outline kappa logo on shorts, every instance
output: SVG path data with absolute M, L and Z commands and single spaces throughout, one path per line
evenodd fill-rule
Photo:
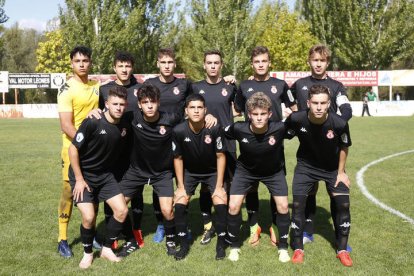
M 178 87 L 174 87 L 173 89 L 173 93 L 176 95 L 179 95 L 180 93 L 180 91 Z
M 272 85 L 271 90 L 272 93 L 275 94 L 278 92 L 276 86 L 274 85 Z
M 248 139 L 246 138 L 244 138 L 240 141 L 244 143 L 249 143 Z
M 81 142 L 84 138 L 84 137 L 83 133 L 79 132 L 76 136 L 76 142 L 79 142 L 77 143 Z
M 159 133 L 162 135 L 164 135 L 166 132 L 165 126 L 160 126 Z
M 269 141 L 268 141 L 270 145 L 272 145 L 273 146 L 276 142 L 276 140 L 274 136 L 273 135 L 269 137 Z
M 205 91 L 204 90 L 200 90 L 199 93 L 200 94 L 205 94 Z
M 127 132 L 126 128 L 123 128 L 121 133 L 121 137 L 124 137 L 127 133 Z
M 217 137 L 216 140 L 216 145 L 217 149 L 221 150 L 223 146 L 222 144 L 222 140 L 221 137 Z
M 210 135 L 205 135 L 204 141 L 206 144 L 210 144 L 212 141 L 212 140 Z
M 227 89 L 225 88 L 223 88 L 221 93 L 223 96 L 227 96 L 228 94 Z
M 303 127 L 299 130 L 302 132 L 306 133 L 307 131 L 305 127 Z
M 344 132 L 341 136 L 341 139 L 343 143 L 348 143 L 348 135 L 345 133 Z
M 327 138 L 329 139 L 333 139 L 334 138 L 334 134 L 333 130 L 329 130 L 326 135 Z

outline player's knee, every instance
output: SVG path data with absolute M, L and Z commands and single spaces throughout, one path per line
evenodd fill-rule
M 125 221 L 126 218 L 128 214 L 128 209 L 126 205 L 124 206 L 123 206 L 114 211 L 114 218 L 119 221 L 121 222 Z
M 242 207 L 238 204 L 233 202 L 230 202 L 229 205 L 228 210 L 229 214 L 233 215 L 237 215 L 240 211 L 240 207 Z
M 174 217 L 172 205 L 171 207 L 166 207 L 162 206 L 161 209 L 161 211 L 163 215 L 166 220 L 172 220 Z
M 83 214 L 82 217 L 82 224 L 84 228 L 89 229 L 93 228 L 95 224 L 95 216 L 92 214 Z
M 289 210 L 288 207 L 288 202 L 285 203 L 284 201 L 283 203 L 277 204 L 277 212 L 281 214 L 287 214 Z

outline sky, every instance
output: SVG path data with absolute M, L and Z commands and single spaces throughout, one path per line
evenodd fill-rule
M 45 30 L 47 22 L 53 18 L 58 16 L 58 7 L 60 4 L 63 8 L 65 0 L 6 0 L 4 8 L 5 12 L 9 19 L 4 25 L 7 28 L 18 22 L 20 28 L 33 28 L 41 32 Z M 286 0 L 292 10 L 294 5 L 295 0 Z

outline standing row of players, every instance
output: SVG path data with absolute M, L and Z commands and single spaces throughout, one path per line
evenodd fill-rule
M 318 84 L 328 88 L 330 95 L 329 109 L 335 113 L 339 109 L 344 119 L 349 119 L 352 113 L 343 86 L 325 75 L 330 59 L 329 51 L 325 46 L 317 45 L 311 48 L 308 61 L 312 71 L 312 76 L 297 81 L 290 90 L 285 82 L 269 76 L 270 56 L 266 47 L 256 47 L 252 52 L 251 60 L 255 79 L 242 82 L 238 90 L 234 85 L 227 83 L 221 78 L 222 58 L 221 53 L 217 51 L 205 52 L 204 67 L 206 71 L 206 79 L 191 85 L 186 79 L 178 79 L 173 76 L 175 64 L 174 53 L 169 49 L 160 50 L 157 62 L 160 72 L 159 77 L 146 81 L 160 91 L 159 101 L 155 95 L 144 97 L 145 103 L 140 103 L 139 97 L 141 85 L 132 77 L 133 59 L 130 55 L 123 53 L 117 54 L 114 63 L 117 80 L 101 87 L 98 96 L 98 84 L 87 80 L 91 54 L 88 48 L 75 48 L 71 55 L 74 76 L 59 93 L 58 100 L 64 143 L 62 150 L 64 186 L 64 191 L 59 210 L 59 251 L 62 256 L 73 256 L 67 242 L 67 224 L 71 210 L 71 192 L 67 176 L 69 160 L 67 154 L 71 139 L 75 137 L 76 130 L 89 111 L 97 106 L 98 97 L 101 109 L 109 100 L 109 91 L 122 86 L 128 90 L 128 105 L 125 110 L 135 112 L 134 121 L 141 116 L 141 122 L 134 124 L 131 161 L 125 157 L 131 150 L 129 145 L 121 160 L 126 162 L 118 162 L 114 174 L 117 182 L 121 181 L 122 190 L 127 199 L 132 199 L 133 229 L 132 235 L 125 235 L 130 238 L 118 255 L 124 256 L 143 245 L 142 233 L 140 227 L 142 213 L 142 184 L 152 184 L 160 199 L 154 198 L 154 203 L 160 202 L 157 213 L 159 222 L 154 238 L 160 242 L 166 232 L 167 251 L 178 259 L 184 258 L 189 250 L 188 239 L 180 239 L 180 250 L 176 252 L 174 238 L 176 226 L 179 237 L 186 237 L 188 233 L 185 224 L 186 205 L 192 192 L 185 185 L 186 181 L 206 183 L 200 196 L 205 232 L 201 241 L 208 242 L 214 232 L 218 234 L 216 258 L 220 259 L 225 257 L 223 229 L 227 223 L 232 249 L 229 256 L 231 260 L 238 260 L 238 241 L 230 238 L 237 235 L 241 222 L 240 207 L 244 197 L 244 192 L 248 194 L 246 201 L 251 229 L 250 244 L 257 245 L 261 230 L 257 223 L 258 209 L 257 185 L 259 180 L 266 183 L 266 179 L 259 178 L 243 184 L 247 190 L 239 188 L 246 176 L 233 181 L 233 186 L 240 189 L 233 196 L 230 189 L 230 198 L 228 222 L 224 211 L 227 201 L 221 190 L 211 189 L 208 179 L 189 178 L 186 170 L 184 183 L 176 171 L 178 188 L 176 192 L 175 207 L 175 222 L 173 209 L 171 149 L 160 150 L 170 138 L 171 126 L 183 120 L 184 104 L 187 96 L 192 93 L 204 96 L 203 108 L 207 107 L 207 113 L 213 115 L 208 120 L 208 125 L 214 122 L 215 117 L 222 126 L 229 126 L 233 121 L 234 108 L 237 112 L 244 112 L 248 122 L 250 111 L 245 104 L 255 92 L 260 91 L 267 95 L 271 105 L 260 105 L 260 109 L 269 108 L 270 121 L 278 122 L 282 120 L 282 102 L 293 111 L 307 109 L 308 92 L 314 84 Z M 278 243 L 280 261 L 289 261 L 287 250 L 287 234 L 289 227 L 287 189 L 280 191 L 271 190 L 272 204 L 273 221 L 279 228 L 279 239 L 273 238 L 274 243 Z M 341 262 L 347 264 L 352 263 L 340 240 L 348 235 L 340 226 L 339 220 L 344 221 L 342 204 L 340 208 L 341 217 L 337 216 L 338 203 L 334 200 L 337 195 L 328 189 L 331 197 L 331 207 Z M 234 142 L 222 139 L 222 149 L 226 162 L 226 173 L 222 176 L 229 187 L 236 167 L 236 148 Z M 94 219 L 87 223 L 82 220 L 81 237 L 89 237 L 84 242 L 86 254 L 80 265 L 88 267 L 92 261 L 90 254 L 92 249 L 90 239 L 94 234 Z M 283 168 L 283 176 L 269 181 L 275 181 L 279 183 L 284 176 L 284 159 L 282 139 L 274 137 L 268 141 L 279 146 L 280 155 L 268 157 L 277 158 L 277 162 L 268 162 L 274 159 L 260 158 L 273 168 Z M 165 121 L 157 118 L 156 123 L 145 120 L 145 104 L 159 103 L 160 114 L 179 114 Z M 294 187 L 294 206 L 303 207 L 311 207 L 315 200 L 310 200 L 316 192 L 314 188 L 306 192 L 307 205 L 296 197 Z M 114 222 L 130 221 L 116 212 L 112 214 L 106 210 L 108 227 L 114 228 Z M 314 214 L 311 209 L 305 223 L 296 223 L 294 215 L 292 229 L 296 229 L 295 225 L 301 229 L 311 222 Z M 303 246 L 295 245 L 294 262 L 303 259 Z M 109 239 L 104 245 L 101 256 L 114 260 L 119 260 L 108 252 Z M 214 230 L 211 221 L 211 197 L 215 205 L 217 217 Z M 145 126 L 156 132 L 148 137 L 140 137 L 137 130 L 145 130 Z M 160 135 L 167 139 L 160 145 L 154 144 L 154 135 Z M 239 158 L 237 168 L 240 175 L 244 167 L 242 154 Z M 325 180 L 329 185 L 331 178 L 318 178 L 311 187 L 316 186 L 318 180 Z M 149 115 L 158 114 L 153 105 Z M 174 160 L 175 168 L 179 167 L 179 160 Z M 312 231 L 308 230 L 308 236 L 312 237 Z M 249 144 L 242 140 L 239 145 Z M 214 141 L 211 135 L 207 141 Z M 349 233 L 349 219 L 346 227 Z M 267 134 L 267 121 L 264 125 Z M 137 185 L 141 188 L 135 192 Z M 152 90 L 146 86 L 144 90 Z M 184 171 L 188 167 L 184 164 Z

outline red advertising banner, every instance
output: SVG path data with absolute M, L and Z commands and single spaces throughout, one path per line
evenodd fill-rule
M 378 86 L 378 71 L 327 71 L 328 75 L 332 78 L 343 83 L 344 86 Z M 290 87 L 297 79 L 309 76 L 312 73 L 301 71 L 293 71 L 291 72 L 271 72 L 271 76 L 274 77 L 285 80 Z

